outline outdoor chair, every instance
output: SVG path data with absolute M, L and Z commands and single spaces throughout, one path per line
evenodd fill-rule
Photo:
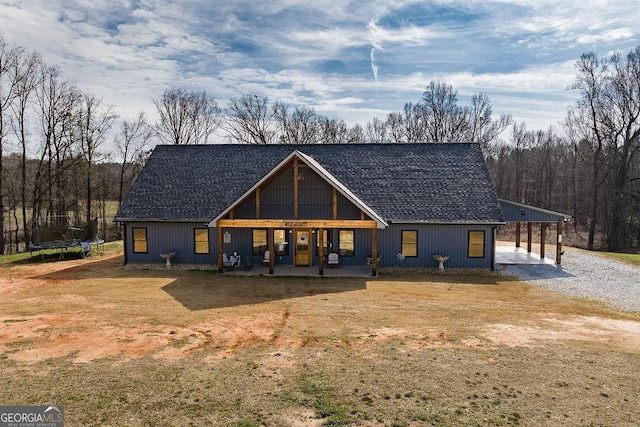
M 373 260 L 372 256 L 369 254 L 366 258 L 366 265 L 371 265 L 371 264 Z M 379 253 L 376 258 L 376 264 L 379 266 L 381 260 L 381 256 Z
M 263 259 L 262 260 L 262 264 L 265 266 L 269 266 L 270 262 L 270 254 L 268 250 L 267 249 L 264 253 Z
M 239 255 L 235 254 L 230 257 L 225 253 L 223 253 L 223 267 L 228 270 L 231 270 L 240 265 L 241 259 Z
M 332 252 L 328 254 L 327 259 L 327 266 L 330 267 L 339 267 L 339 257 L 338 253 Z

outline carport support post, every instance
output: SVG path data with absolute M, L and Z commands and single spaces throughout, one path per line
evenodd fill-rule
M 544 259 L 545 255 L 545 251 L 546 233 L 546 223 L 540 223 L 541 234 L 540 251 L 540 259 Z
M 530 253 L 532 252 L 532 228 L 533 224 L 531 222 L 527 222 L 527 252 Z
M 556 264 L 559 265 L 561 264 L 562 248 L 562 242 L 563 226 L 563 222 L 562 220 L 557 222 L 557 232 L 556 253 Z
M 520 222 L 516 222 L 516 243 L 515 245 L 518 249 L 521 245 L 521 224 Z

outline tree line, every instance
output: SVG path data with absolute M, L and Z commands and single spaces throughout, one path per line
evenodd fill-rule
M 154 144 L 205 144 L 214 136 L 230 143 L 261 144 L 315 144 L 473 142 L 481 144 L 498 196 L 568 213 L 574 216 L 573 228 L 587 231 L 589 249 L 599 246 L 595 235 L 604 235 L 604 245 L 612 250 L 638 249 L 640 237 L 640 163 L 638 159 L 640 128 L 640 47 L 602 59 L 589 52 L 576 61 L 576 77 L 570 89 L 578 91 L 579 99 L 554 128 L 527 131 L 525 123 L 515 123 L 510 115 L 493 116 L 490 98 L 483 93 L 472 95 L 467 105 L 461 105 L 456 89 L 444 82 L 430 82 L 418 102 L 407 102 L 401 110 L 351 127 L 343 119 L 329 118 L 304 105 L 291 105 L 251 93 L 232 98 L 221 108 L 209 93 L 169 87 L 154 103 L 159 120 L 151 124 L 144 112 L 122 121 L 118 129 L 113 129 L 118 116 L 113 108 L 91 93 L 81 90 L 74 82 L 64 79 L 58 67 L 45 64 L 39 54 L 6 43 L 0 35 L 0 212 L 0 252 L 25 249 L 39 223 L 62 221 L 78 222 L 100 216 L 106 238 L 118 238 L 118 228 L 109 225 L 108 202 L 121 203 Z M 105 150 L 110 134 L 115 134 L 112 150 Z
M 578 101 L 569 107 L 565 117 L 558 128 L 544 131 L 527 131 L 524 124 L 513 124 L 509 141 L 495 141 L 486 153 L 491 173 L 499 195 L 509 199 L 522 201 L 572 214 L 574 229 L 583 228 L 587 234 L 586 248 L 606 248 L 613 251 L 638 250 L 640 241 L 640 45 L 624 55 L 617 53 L 601 59 L 593 53 L 584 54 L 575 62 L 576 76 L 569 89 L 579 91 Z M 598 233 L 602 234 L 603 240 L 599 245 L 596 239 Z

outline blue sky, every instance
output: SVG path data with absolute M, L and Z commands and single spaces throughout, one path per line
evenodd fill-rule
M 380 0 L 355 1 L 317 0 L 307 2 L 291 0 L 249 1 L 177 0 L 0 0 L 0 28 L 6 41 L 40 52 L 48 63 L 60 65 L 64 75 L 113 105 L 122 118 L 132 118 L 144 110 L 153 120 L 156 116 L 152 100 L 160 98 L 165 89 L 173 87 L 207 91 L 223 108 L 230 98 L 253 93 L 292 104 L 304 104 L 325 115 L 344 119 L 348 124 L 361 123 L 402 109 L 405 102 L 418 102 L 430 80 L 443 80 L 458 90 L 461 104 L 466 104 L 473 93 L 486 93 L 492 101 L 494 114 L 508 113 L 531 129 L 543 129 L 560 121 L 577 94 L 566 90 L 575 77 L 574 64 L 581 54 L 593 51 L 604 58 L 616 50 L 625 53 L 640 43 L 640 9 L 635 1 L 543 0 L 485 1 L 456 0 L 426 1 Z

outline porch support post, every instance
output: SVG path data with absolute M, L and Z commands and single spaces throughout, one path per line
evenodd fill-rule
M 372 260 L 371 264 L 372 268 L 372 276 L 377 276 L 377 255 L 378 251 L 377 244 L 377 228 L 373 228 L 372 231 Z
M 274 229 L 272 228 L 268 228 L 267 231 L 267 245 L 269 253 L 269 274 L 274 274 L 275 257 L 276 257 L 274 250 L 274 242 L 273 244 L 274 236 Z
M 547 227 L 546 223 L 540 223 L 541 234 L 540 251 L 540 259 L 544 259 L 545 255 L 546 232 Z
M 527 222 L 527 252 L 530 253 L 532 252 L 532 228 L 533 224 L 531 222 Z
M 216 227 L 217 233 L 217 257 L 218 271 L 222 274 L 224 269 L 223 262 L 223 236 L 222 227 L 218 226 Z
M 521 245 L 521 224 L 520 222 L 516 222 L 516 241 L 515 245 L 518 249 Z
M 318 231 L 317 239 L 318 239 L 318 252 L 319 262 L 318 260 L 319 268 L 319 275 L 324 275 L 324 238 L 323 240 L 324 229 L 320 228 Z
M 562 248 L 562 242 L 563 226 L 563 222 L 562 220 L 557 222 L 557 232 L 556 253 L 556 264 L 559 265 L 561 264 Z

